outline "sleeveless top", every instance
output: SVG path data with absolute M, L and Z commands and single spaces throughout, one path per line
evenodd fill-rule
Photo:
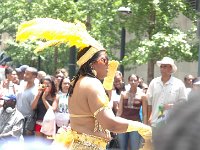
M 121 115 L 121 117 L 127 119 L 135 121 L 140 121 L 141 123 L 140 114 L 139 116 L 140 109 L 142 105 L 142 103 L 141 99 L 133 98 L 135 99 L 130 100 L 130 98 L 126 99 L 123 99 L 123 111 Z
M 36 107 L 37 116 L 37 120 L 43 120 L 45 113 L 46 115 L 47 110 L 41 98 L 38 100 L 37 109 Z M 53 101 L 54 100 L 47 100 L 50 105 L 52 105 Z
M 61 113 L 68 113 L 68 97 L 66 93 L 62 93 L 60 90 L 58 93 L 59 99 L 58 110 L 57 111 Z

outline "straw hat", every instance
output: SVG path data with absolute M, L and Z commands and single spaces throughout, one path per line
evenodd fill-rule
M 177 66 L 175 64 L 173 59 L 169 57 L 164 57 L 161 61 L 157 61 L 157 65 L 160 67 L 161 64 L 168 64 L 172 66 L 172 73 L 175 73 L 177 70 Z

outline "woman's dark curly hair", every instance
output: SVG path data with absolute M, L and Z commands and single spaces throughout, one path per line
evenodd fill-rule
M 68 94 L 70 96 L 72 95 L 74 87 L 75 87 L 76 83 L 78 80 L 80 76 L 87 76 L 91 77 L 96 78 L 96 77 L 92 71 L 91 64 L 92 63 L 96 61 L 102 51 L 104 51 L 106 50 L 102 50 L 100 51 L 99 51 L 93 55 L 91 59 L 90 59 L 80 67 L 79 71 L 77 73 L 73 78 L 72 81 L 74 81 L 73 85 L 70 85 L 69 91 Z M 92 47 L 90 46 L 88 47 L 87 47 L 82 50 L 81 49 L 81 53 L 80 51 L 77 56 L 77 60 L 78 60 Z
M 45 80 L 50 82 L 50 83 L 52 87 L 50 93 L 51 96 L 54 97 L 56 96 L 57 90 L 52 76 L 47 75 L 46 77 L 40 80 L 40 83 L 43 84 Z

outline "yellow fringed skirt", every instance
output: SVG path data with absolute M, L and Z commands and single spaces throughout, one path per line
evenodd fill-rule
M 57 144 L 62 144 L 67 148 L 70 150 L 105 150 L 108 142 L 108 140 L 100 137 L 95 136 L 82 133 L 77 133 L 76 131 L 68 130 L 56 135 L 54 141 Z

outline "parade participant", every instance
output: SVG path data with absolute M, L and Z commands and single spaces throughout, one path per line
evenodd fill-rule
M 69 146 L 70 149 L 75 150 L 79 149 L 86 150 L 90 150 L 97 149 L 101 150 L 106 149 L 107 144 L 110 139 L 110 132 L 121 133 L 129 132 L 133 131 L 137 131 L 145 138 L 151 138 L 151 127 L 139 122 L 130 120 L 124 119 L 120 117 L 116 117 L 113 112 L 109 107 L 109 100 L 105 90 L 101 81 L 109 74 L 108 66 L 109 62 L 107 54 L 105 48 L 89 35 L 83 26 L 83 24 L 78 24 L 66 23 L 59 20 L 49 19 L 43 19 L 39 18 L 41 19 L 35 21 L 33 20 L 21 25 L 18 32 L 17 39 L 22 41 L 33 36 L 27 36 L 27 33 L 44 39 L 49 40 L 49 45 L 55 45 L 55 42 L 67 42 L 71 46 L 75 45 L 79 50 L 77 56 L 77 63 L 80 68 L 79 68 L 78 72 L 71 83 L 71 87 L 69 90 L 69 105 L 70 123 L 71 129 L 64 134 L 58 135 L 55 139 L 56 142 L 62 142 Z M 35 23 L 38 28 L 40 23 L 43 26 L 47 26 L 47 28 L 43 28 L 44 32 L 39 29 L 30 32 L 25 32 L 34 29 L 29 26 L 35 26 Z M 47 32 L 55 35 L 53 36 L 48 36 Z M 50 29 L 51 24 L 55 24 Z M 57 28 L 54 28 L 56 24 Z M 115 73 L 115 69 L 113 73 Z

